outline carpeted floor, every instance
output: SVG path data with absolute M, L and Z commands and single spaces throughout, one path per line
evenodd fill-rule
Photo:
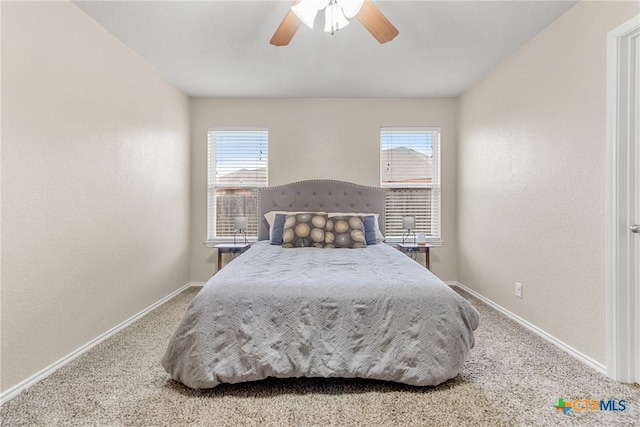
M 640 425 L 640 388 L 611 381 L 467 294 L 458 291 L 481 312 L 481 322 L 476 334 L 476 344 L 459 376 L 437 387 L 422 388 L 368 380 L 316 379 L 269 380 L 237 385 L 225 385 L 206 391 L 193 391 L 170 379 L 158 363 L 167 342 L 188 304 L 200 288 L 190 288 L 120 333 L 107 340 L 2 406 L 0 410 L 1 424 L 8 426 L 70 425 L 93 426 L 162 426 L 199 425 L 312 426 L 316 425 L 411 426 L 590 425 Z M 569 412 L 567 416 L 553 407 L 561 396 L 566 400 L 583 399 L 625 399 L 626 411 Z

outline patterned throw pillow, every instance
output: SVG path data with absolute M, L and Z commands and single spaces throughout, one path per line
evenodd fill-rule
M 365 239 L 365 232 L 363 223 L 361 217 L 357 216 L 341 216 L 328 218 L 325 230 L 325 248 L 363 248 L 367 246 Z
M 287 215 L 284 225 L 284 230 L 282 236 L 284 248 L 307 247 L 324 247 L 325 235 L 325 228 L 327 221 L 327 215 L 314 213 L 299 213 L 294 215 Z
M 377 241 L 383 242 L 385 241 L 385 237 L 382 233 L 379 227 L 379 219 L 380 215 L 376 213 L 355 213 L 347 212 L 349 213 L 341 212 L 343 213 L 337 212 L 328 212 L 327 214 L 329 218 L 340 216 L 357 216 L 361 217 L 374 216 L 375 220 L 373 224 L 375 228 L 376 238 Z M 366 232 L 367 223 L 365 223 L 365 230 Z M 363 222 L 364 224 L 364 219 Z

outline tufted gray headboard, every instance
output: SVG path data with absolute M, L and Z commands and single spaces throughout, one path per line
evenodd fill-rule
M 260 189 L 259 208 L 260 215 L 259 240 L 269 240 L 269 227 L 264 217 L 265 213 L 276 210 L 289 211 L 306 211 L 376 213 L 380 215 L 379 224 L 380 229 L 384 234 L 384 193 L 382 188 L 365 186 L 343 181 L 331 180 L 308 180 L 288 184 Z

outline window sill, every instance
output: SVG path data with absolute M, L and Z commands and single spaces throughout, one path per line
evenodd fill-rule
M 441 240 L 431 240 L 427 239 L 425 243 L 431 247 L 441 247 L 443 246 L 445 242 Z M 402 238 L 397 237 L 395 238 L 388 238 L 383 242 L 390 245 L 394 245 L 402 243 Z M 410 238 L 412 239 L 407 239 L 406 238 L 405 243 L 412 244 L 414 239 Z
M 211 240 L 207 240 L 203 242 L 204 246 L 208 248 L 215 248 L 217 244 L 226 243 L 232 243 L 233 241 L 233 237 L 228 237 L 224 238 L 222 237 L 220 238 L 213 239 Z M 256 243 L 258 241 L 256 237 L 252 238 L 247 238 L 247 242 L 250 244 Z M 245 239 L 242 239 L 236 238 L 236 243 L 243 243 Z

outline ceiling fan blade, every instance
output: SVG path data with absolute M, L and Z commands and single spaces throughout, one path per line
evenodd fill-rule
M 381 44 L 391 41 L 400 33 L 373 3 L 371 0 L 365 0 L 361 9 L 356 17 L 361 23 L 376 39 Z
M 290 8 L 283 20 L 271 38 L 270 43 L 275 46 L 284 46 L 288 45 L 291 40 L 300 26 L 301 22 L 292 11 Z M 299 3 L 300 0 L 296 0 L 295 4 Z

